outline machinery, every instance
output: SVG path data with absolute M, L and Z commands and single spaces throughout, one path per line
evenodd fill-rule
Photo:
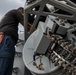
M 76 4 L 73 2 L 69 0 L 28 0 L 26 4 L 25 5 L 25 42 L 26 40 L 23 50 L 23 58 L 25 66 L 30 70 L 33 75 L 76 75 Z M 28 31 L 28 21 L 31 25 L 32 23 L 32 28 Z

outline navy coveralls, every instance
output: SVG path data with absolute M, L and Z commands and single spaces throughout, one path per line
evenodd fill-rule
M 14 42 L 13 41 L 11 37 L 7 35 L 4 35 L 4 37 L 1 43 L 0 44 L 0 75 L 12 75 L 11 72 L 12 74 L 13 63 L 15 52 Z

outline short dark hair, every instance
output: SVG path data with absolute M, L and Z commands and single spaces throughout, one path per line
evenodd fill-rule
M 21 10 L 22 14 L 24 12 L 24 8 L 22 7 L 20 7 L 16 10 Z

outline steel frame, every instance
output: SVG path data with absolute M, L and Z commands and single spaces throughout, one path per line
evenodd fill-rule
M 76 5 L 72 2 L 69 0 L 64 0 L 68 3 L 66 4 L 62 3 L 61 4 L 59 0 L 37 0 L 29 4 L 25 4 L 24 13 L 24 28 L 25 38 L 25 42 L 29 36 L 34 30 L 37 25 L 37 24 L 39 20 L 40 16 L 45 16 L 50 15 L 59 16 L 57 17 L 62 18 L 70 20 L 76 21 Z M 71 15 L 57 14 L 58 13 L 48 12 L 43 12 L 43 10 L 46 5 L 47 4 L 54 5 L 52 6 L 59 8 L 57 9 L 61 9 L 71 14 L 73 15 Z M 28 15 L 31 14 L 33 14 L 37 16 L 34 21 L 32 25 L 32 27 L 30 31 L 28 33 L 28 17 L 29 19 Z M 37 6 L 41 6 L 40 7 L 38 11 L 35 11 L 31 10 Z

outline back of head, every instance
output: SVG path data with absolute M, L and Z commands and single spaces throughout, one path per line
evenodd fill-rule
M 20 8 L 16 9 L 22 13 L 24 13 L 24 8 L 22 7 L 18 7 Z

